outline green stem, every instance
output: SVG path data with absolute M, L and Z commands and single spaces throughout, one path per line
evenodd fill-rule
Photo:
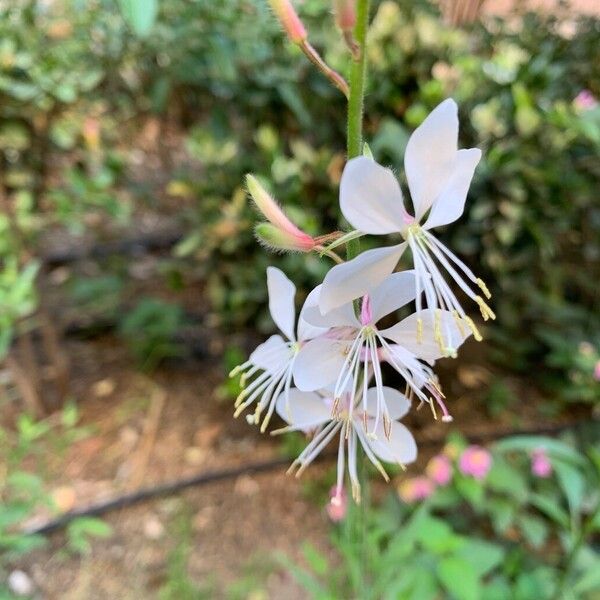
M 359 156 L 362 152 L 362 138 L 363 110 L 365 87 L 367 71 L 367 32 L 370 0 L 357 0 L 357 19 L 354 31 L 354 38 L 360 49 L 359 57 L 353 59 L 350 71 L 350 78 L 349 82 L 350 90 L 348 104 L 347 139 L 347 149 L 348 159 Z
M 354 31 L 354 38 L 359 49 L 358 55 L 353 57 L 350 71 L 347 122 L 347 157 L 350 159 L 361 155 L 363 143 L 363 113 L 365 86 L 367 74 L 367 35 L 370 0 L 357 0 L 357 19 Z M 360 241 L 356 239 L 348 242 L 346 246 L 346 257 L 349 261 L 360 253 Z

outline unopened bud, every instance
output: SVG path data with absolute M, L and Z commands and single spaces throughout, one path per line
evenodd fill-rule
M 292 42 L 299 44 L 307 39 L 307 32 L 301 20 L 289 0 L 269 0 L 271 7 L 284 29 L 286 33 Z
M 292 223 L 277 203 L 261 185 L 255 177 L 251 175 L 246 175 L 246 182 L 249 192 L 259 210 L 264 216 L 280 233 L 284 238 L 295 240 L 293 249 L 305 251 L 311 250 L 316 244 L 315 240 Z
M 334 10 L 336 25 L 343 31 L 351 31 L 354 27 L 356 23 L 356 0 L 334 0 Z
M 270 223 L 259 223 L 255 228 L 255 233 L 258 240 L 264 245 L 272 250 L 290 251 L 309 252 L 315 247 L 315 242 L 313 238 L 304 233 L 300 236 L 295 235 L 280 229 Z

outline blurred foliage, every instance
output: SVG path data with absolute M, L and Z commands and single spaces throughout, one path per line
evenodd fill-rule
M 48 419 L 37 421 L 25 414 L 19 414 L 14 430 L 0 426 L 0 471 L 2 475 L 0 482 L 0 598 L 15 598 L 5 585 L 7 574 L 17 559 L 45 545 L 47 539 L 39 534 L 25 532 L 25 528 L 42 515 L 57 516 L 62 512 L 54 496 L 48 490 L 42 474 L 48 471 L 48 461 L 60 456 L 75 442 L 89 436 L 89 430 L 79 424 L 79 413 L 75 404 L 67 403 L 61 412 Z M 64 549 L 72 554 L 83 554 L 89 551 L 91 537 L 108 537 L 112 530 L 103 520 L 93 517 L 82 517 L 73 520 L 68 526 Z
M 184 323 L 184 316 L 182 308 L 178 305 L 170 303 L 154 298 L 143 298 L 122 319 L 119 326 L 120 333 L 144 370 L 153 370 L 163 359 L 181 356 L 184 350 L 181 344 L 175 339 L 175 335 L 182 327 Z
M 308 570 L 285 561 L 287 567 L 313 599 L 357 597 L 366 600 L 370 598 L 411 599 L 449 597 L 459 600 L 495 599 L 538 600 L 577 598 L 582 600 L 596 598 L 600 587 L 598 557 L 591 544 L 600 529 L 600 499 L 598 495 L 600 468 L 598 449 L 591 448 L 585 455 L 569 444 L 549 438 L 520 436 L 503 440 L 493 447 L 493 466 L 482 481 L 461 473 L 455 465 L 451 483 L 437 488 L 428 498 L 409 505 L 392 496 L 383 506 L 362 514 L 360 508 L 350 502 L 346 519 L 335 528 L 333 541 L 340 558 L 333 561 L 310 546 L 303 548 Z M 529 471 L 531 453 L 544 448 L 555 472 L 547 479 L 534 478 Z M 456 454 L 466 445 L 459 437 L 449 443 Z M 363 526 L 366 530 L 364 546 L 360 542 Z
M 268 256 L 252 237 L 255 216 L 242 187 L 244 173 L 255 172 L 300 226 L 315 235 L 338 229 L 337 187 L 344 162 L 345 101 L 285 38 L 262 0 L 206 0 L 161 2 L 158 14 L 141 14 L 135 0 L 57 0 L 43 3 L 20 0 L 0 8 L 0 150 L 4 186 L 24 240 L 35 252 L 37 234 L 58 222 L 81 234 L 100 213 L 125 224 L 146 203 L 127 179 L 127 166 L 137 165 L 131 136 L 147 118 L 159 120 L 160 132 L 183 131 L 187 160 L 162 165 L 169 180 L 163 191 L 185 225 L 186 235 L 174 250 L 176 263 L 200 276 L 211 309 L 210 322 L 232 331 L 248 325 L 265 332 L 272 326 L 266 316 L 265 266 L 274 262 L 293 278 L 303 293 L 321 279 L 329 265 L 315 256 Z M 406 142 L 411 131 L 441 99 L 452 95 L 461 106 L 461 146 L 482 146 L 484 153 L 463 218 L 444 232 L 445 242 L 488 280 L 498 321 L 487 328 L 491 358 L 505 367 L 537 379 L 551 392 L 573 400 L 598 401 L 599 393 L 593 364 L 577 350 L 588 343 L 597 355 L 600 342 L 598 303 L 600 219 L 597 191 L 600 180 L 600 108 L 578 106 L 575 98 L 583 89 L 600 98 L 600 21 L 589 16 L 562 22 L 557 16 L 526 15 L 522 23 L 493 18 L 462 31 L 443 26 L 434 8 L 425 1 L 401 3 L 375 1 L 369 53 L 372 69 L 366 103 L 367 139 L 376 159 L 400 170 Z M 331 21 L 328 2 L 305 0 L 299 8 L 315 44 L 334 68 L 344 71 L 348 56 Z M 11 276 L 10 256 L 17 252 L 10 236 L 1 236 L 0 271 Z M 156 152 L 164 157 L 168 149 L 158 137 Z M 10 339 L 9 327 L 2 323 L 1 337 Z M 153 196 L 159 195 L 153 179 L 147 185 Z

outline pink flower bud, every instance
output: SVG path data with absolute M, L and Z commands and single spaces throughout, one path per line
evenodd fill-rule
M 399 498 L 407 503 L 411 503 L 428 498 L 432 495 L 435 489 L 434 483 L 429 478 L 422 476 L 406 479 L 399 484 L 398 489 Z
M 343 31 L 349 31 L 353 29 L 356 23 L 356 0 L 334 0 L 334 9 L 336 24 Z
M 476 445 L 471 445 L 464 450 L 459 460 L 459 468 L 462 473 L 473 477 L 478 480 L 483 480 L 487 475 L 492 465 L 492 458 L 490 453 L 483 447 Z
M 346 517 L 347 509 L 347 496 L 345 490 L 341 487 L 333 486 L 330 491 L 330 499 L 326 507 L 327 514 L 331 521 L 335 523 L 342 521 Z
M 576 109 L 582 112 L 596 108 L 598 105 L 598 100 L 593 94 L 590 90 L 585 89 L 578 93 L 578 95 L 574 98 L 573 103 Z
M 271 7 L 291 41 L 297 44 L 301 43 L 307 39 L 307 32 L 301 20 L 289 0 L 269 0 Z
M 540 448 L 533 451 L 532 455 L 531 470 L 533 475 L 542 478 L 548 478 L 552 473 L 552 465 L 547 454 L 543 448 Z
M 246 180 L 248 190 L 258 209 L 270 223 L 271 227 L 266 224 L 261 224 L 255 229 L 260 240 L 277 249 L 293 250 L 307 252 L 313 249 L 316 244 L 315 240 L 291 222 L 276 202 L 252 175 L 247 175 Z
M 426 468 L 426 472 L 429 478 L 436 484 L 440 486 L 444 486 L 448 484 L 452 477 L 452 466 L 448 457 L 442 454 L 440 454 L 433 457 L 429 462 Z

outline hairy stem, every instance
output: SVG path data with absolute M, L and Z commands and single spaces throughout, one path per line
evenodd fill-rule
M 370 0 L 357 0 L 357 19 L 354 31 L 354 38 L 359 48 L 359 52 L 353 59 L 350 71 L 347 131 L 347 149 L 348 159 L 359 156 L 362 151 L 362 138 L 363 110 L 365 86 L 367 72 L 366 51 L 367 31 Z

